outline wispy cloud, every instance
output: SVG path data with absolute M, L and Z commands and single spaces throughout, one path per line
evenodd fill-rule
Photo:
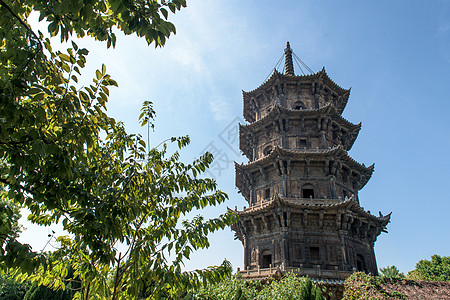
M 224 99 L 216 95 L 214 98 L 209 101 L 209 108 L 213 115 L 214 120 L 219 121 L 228 121 L 232 119 L 233 117 L 231 112 L 231 108 L 228 102 Z

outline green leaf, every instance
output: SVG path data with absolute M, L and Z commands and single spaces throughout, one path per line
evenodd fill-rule
M 88 55 L 89 51 L 85 48 L 83 48 L 79 50 L 78 53 L 82 55 Z
M 68 62 L 69 62 L 71 61 L 69 56 L 66 54 L 60 53 L 62 54 L 57 55 L 61 58 L 61 60 Z
M 160 10 L 166 20 L 168 19 L 168 11 L 166 9 L 162 8 Z
M 90 98 L 85 92 L 81 91 L 79 92 L 79 96 L 82 102 L 88 103 L 90 102 Z
M 58 28 L 58 22 L 56 21 L 51 22 L 48 26 L 48 30 L 50 33 L 55 32 Z
M 71 41 L 73 49 L 76 51 L 78 50 L 78 47 L 76 43 L 72 41 Z
M 42 91 L 41 90 L 40 88 L 33 87 L 35 88 L 31 88 L 26 92 L 30 95 L 33 95 L 38 93 Z
M 63 64 L 62 62 L 61 67 L 65 72 L 70 72 L 70 68 L 68 64 L 64 63 Z

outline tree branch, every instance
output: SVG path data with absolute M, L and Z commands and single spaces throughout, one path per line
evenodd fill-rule
M 27 61 L 25 65 L 17 77 L 21 77 L 24 71 L 28 66 L 31 60 L 32 60 L 36 57 L 37 53 L 41 51 L 43 49 L 42 44 L 40 39 L 28 25 L 15 13 L 12 10 L 3 0 L 0 0 L 0 5 L 6 8 L 14 18 L 18 20 L 21 25 L 25 27 L 25 28 L 34 38 L 37 42 L 37 46 L 38 46 L 36 50 L 33 54 Z

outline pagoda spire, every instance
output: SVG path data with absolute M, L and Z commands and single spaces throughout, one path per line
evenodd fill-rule
M 290 44 L 288 40 L 286 44 L 285 55 L 285 75 L 295 76 L 294 75 L 294 69 L 292 57 L 292 49 L 290 48 Z

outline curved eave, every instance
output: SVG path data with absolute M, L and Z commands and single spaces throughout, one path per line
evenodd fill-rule
M 331 115 L 336 117 L 336 122 L 341 126 L 346 128 L 349 132 L 353 132 L 358 131 L 358 133 L 361 128 L 361 122 L 357 124 L 355 124 L 342 117 L 342 115 L 338 113 L 334 107 L 335 106 L 331 106 L 335 112 Z
M 342 207 L 348 207 L 349 199 L 344 201 L 331 204 L 316 204 L 304 202 L 298 201 L 300 202 L 291 201 L 283 198 L 279 196 L 275 196 L 272 200 L 262 203 L 262 205 L 257 205 L 248 208 L 242 211 L 233 210 L 237 215 L 241 217 L 248 216 L 252 216 L 267 212 L 279 207 L 286 207 L 299 209 L 303 209 L 320 210 L 326 208 L 330 208 L 330 209 L 334 208 L 338 209 Z
M 239 221 L 236 223 L 231 224 L 230 229 L 235 232 L 234 238 L 235 240 L 238 239 L 243 243 L 244 241 L 244 234 L 240 226 L 241 225 Z M 233 212 L 235 213 L 236 211 L 229 208 L 228 209 L 227 207 L 228 211 Z
M 243 130 L 253 130 L 259 127 L 266 125 L 271 122 L 274 117 L 282 116 L 281 117 L 287 116 L 308 115 L 314 115 L 327 112 L 332 106 L 331 104 L 326 106 L 324 106 L 318 109 L 309 109 L 295 110 L 287 108 L 282 106 L 278 103 L 274 103 L 271 108 L 269 112 L 265 116 L 254 122 L 247 124 L 242 125 Z
M 259 86 L 253 90 L 247 92 L 243 92 L 244 95 L 257 95 L 261 90 L 271 86 L 272 83 L 278 80 L 286 82 L 296 82 L 300 80 L 304 81 L 310 79 L 312 80 L 317 79 L 321 79 L 333 90 L 340 95 L 344 95 L 349 93 L 351 89 L 346 89 L 340 86 L 333 81 L 328 75 L 324 66 L 321 70 L 313 74 L 305 75 L 286 75 L 279 72 L 275 68 L 270 77 Z
M 350 88 L 344 96 L 343 94 L 342 101 L 336 105 L 336 108 L 340 115 L 341 114 L 342 114 L 348 102 L 350 93 Z
M 307 109 L 297 110 L 284 107 L 277 103 L 275 103 L 272 107 L 268 114 L 258 120 L 248 124 L 240 125 L 245 130 L 252 130 L 265 125 L 269 122 L 275 117 L 280 116 L 299 116 L 301 115 L 306 116 L 311 115 L 330 114 L 339 125 L 346 128 L 350 132 L 359 131 L 361 127 L 361 123 L 355 124 L 342 117 L 338 112 L 336 108 L 330 103 L 317 109 Z
M 249 131 L 245 129 L 245 125 L 239 124 L 239 148 L 248 159 L 251 160 L 252 158 L 252 156 L 250 152 L 248 142 L 246 137 L 246 133 Z
M 353 196 L 343 201 L 334 203 L 324 204 L 319 203 L 307 202 L 300 200 L 290 200 L 276 195 L 272 200 L 262 203 L 262 205 L 257 205 L 246 209 L 242 211 L 227 209 L 235 213 L 240 217 L 247 217 L 259 215 L 259 214 L 269 212 L 276 208 L 282 208 L 287 207 L 300 210 L 304 209 L 313 210 L 333 210 L 338 211 L 342 209 L 347 209 L 358 215 L 374 222 L 384 228 L 390 221 L 391 213 L 387 215 L 381 215 L 378 217 L 373 215 L 369 212 L 364 210 L 355 199 Z
M 255 121 L 255 117 L 250 113 L 250 107 L 249 100 L 252 96 L 256 97 L 257 95 L 261 94 L 261 92 L 279 81 L 295 83 L 299 81 L 304 82 L 308 80 L 314 81 L 315 80 L 321 80 L 331 89 L 339 95 L 342 96 L 342 101 L 338 103 L 336 109 L 341 115 L 348 101 L 351 89 L 345 89 L 340 86 L 333 81 L 328 75 L 323 67 L 322 69 L 314 74 L 308 75 L 285 75 L 278 72 L 275 68 L 274 70 L 269 78 L 254 90 L 246 92 L 247 91 L 242 91 L 243 95 L 243 115 L 246 121 L 250 122 L 250 123 Z
M 356 128 L 352 131 L 351 131 L 353 134 L 351 139 L 350 140 L 349 145 L 345 148 L 348 152 L 351 149 L 355 142 L 358 136 L 359 132 L 361 128 L 361 123 L 359 123 Z
M 361 189 L 365 186 L 372 176 L 374 169 L 375 164 L 372 164 L 372 165 L 367 168 L 366 167 L 366 172 L 364 172 L 364 176 L 365 175 L 362 180 L 359 189 Z
M 243 95 L 243 116 L 246 121 L 250 123 L 254 122 L 255 120 L 255 116 L 250 111 L 249 97 L 251 97 L 244 91 L 242 91 Z
M 337 123 L 340 126 L 346 129 L 349 133 L 353 133 L 352 138 L 349 144 L 345 149 L 346 151 L 350 150 L 356 140 L 357 137 L 361 128 L 361 123 L 357 124 L 354 124 L 347 120 L 337 113 L 336 108 L 330 103 L 318 109 L 313 109 L 295 110 L 284 107 L 277 103 L 275 103 L 267 115 L 255 122 L 248 124 L 239 124 L 239 149 L 245 154 L 248 159 L 252 160 L 248 147 L 246 134 L 250 132 L 254 132 L 259 129 L 260 130 L 271 124 L 272 120 L 277 117 L 297 117 L 301 115 L 304 116 L 315 116 L 323 114 L 328 114 L 332 116 L 333 121 Z
M 246 184 L 245 185 L 246 180 L 244 175 L 247 171 L 241 167 L 243 166 L 241 165 L 240 165 L 235 162 L 235 184 L 237 188 L 238 188 L 240 192 L 247 201 L 248 203 L 250 200 L 250 195 L 249 190 Z
M 249 100 L 251 96 L 255 96 L 260 93 L 260 91 L 265 89 L 272 85 L 272 83 L 277 81 L 277 80 L 283 74 L 279 73 L 275 68 L 269 79 L 268 79 L 264 82 L 260 86 L 253 90 L 248 92 L 244 91 L 242 91 L 243 97 L 243 115 L 245 120 L 251 123 L 255 121 L 254 115 L 250 113 L 250 107 Z
M 320 72 L 324 71 L 322 70 L 314 74 L 306 75 L 285 75 L 279 72 L 275 69 L 274 69 L 270 77 L 259 86 L 253 90 L 247 92 L 243 92 L 244 94 L 250 96 L 259 94 L 261 90 L 263 90 L 270 86 L 275 82 L 278 80 L 286 82 L 297 82 L 298 80 L 313 79 L 319 77 Z
M 347 152 L 341 145 L 328 149 L 309 149 L 301 150 L 285 149 L 278 146 L 275 146 L 274 150 L 268 155 L 244 165 L 245 164 L 240 165 L 241 168 L 246 169 L 251 169 L 255 166 L 261 165 L 265 164 L 269 162 L 273 162 L 276 158 L 280 157 L 285 158 L 296 158 L 303 159 L 306 157 L 313 159 L 315 158 L 324 159 L 327 157 L 334 158 L 339 158 L 349 166 L 366 175 L 373 173 L 374 165 L 367 167 L 363 164 L 361 164 L 349 156 Z
M 342 95 L 349 94 L 351 89 L 346 89 L 335 83 L 328 75 L 325 69 L 325 67 L 323 67 L 321 71 L 320 71 L 313 75 L 315 75 L 320 78 L 331 88 L 340 95 Z
M 328 75 L 324 67 L 323 66 L 322 70 L 317 73 L 316 72 L 318 80 L 319 79 L 340 96 L 342 97 L 340 102 L 336 104 L 336 109 L 340 115 L 341 114 L 342 114 L 348 102 L 349 96 L 350 96 L 351 88 L 347 89 L 345 89 L 334 82 Z

